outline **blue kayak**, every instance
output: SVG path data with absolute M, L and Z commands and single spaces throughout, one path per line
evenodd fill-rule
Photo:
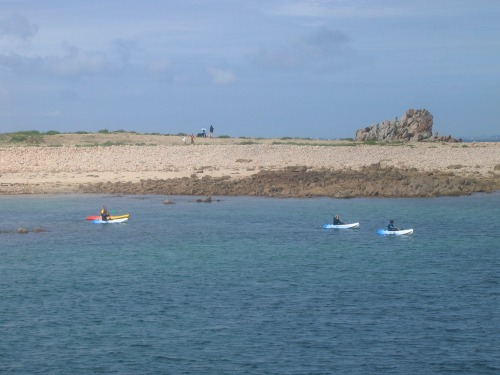
M 377 234 L 382 235 L 402 235 L 411 234 L 413 233 L 413 229 L 404 229 L 396 231 L 390 231 L 386 229 L 378 229 L 377 232 Z

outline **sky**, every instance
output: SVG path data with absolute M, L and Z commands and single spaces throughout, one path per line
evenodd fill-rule
M 250 137 L 354 138 L 357 129 L 401 116 L 409 109 L 428 109 L 434 118 L 433 130 L 440 134 L 464 137 L 500 134 L 500 0 L 122 0 L 0 0 L 0 133 L 28 130 L 70 132 L 82 131 L 121 130 L 149 133 L 173 134 L 197 132 L 213 124 L 215 136 Z

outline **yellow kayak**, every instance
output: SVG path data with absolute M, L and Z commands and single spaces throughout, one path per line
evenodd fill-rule
M 111 215 L 109 219 L 111 220 L 129 218 L 130 216 L 130 214 L 124 214 L 122 215 Z M 86 220 L 96 220 L 101 219 L 101 216 L 99 215 L 95 215 L 93 216 L 87 216 Z

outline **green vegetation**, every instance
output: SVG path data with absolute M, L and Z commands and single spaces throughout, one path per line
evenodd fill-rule
M 392 141 L 390 142 L 386 141 L 367 140 L 360 143 L 366 145 L 386 146 L 407 146 L 414 147 L 414 145 L 407 142 L 399 141 Z
M 307 146 L 312 146 L 333 147 L 342 147 L 359 146 L 359 144 L 354 142 L 348 143 L 304 143 L 293 141 L 295 142 L 285 142 L 275 141 L 271 143 L 274 145 L 286 145 Z
M 157 144 L 153 144 L 141 143 L 130 144 L 123 142 L 116 142 L 106 141 L 108 142 L 100 143 L 90 143 L 78 145 L 75 145 L 75 147 L 100 147 L 121 146 L 132 145 L 135 146 L 158 146 Z
M 13 135 L 10 139 L 11 142 L 18 143 L 40 143 L 41 139 L 41 137 L 39 136 L 31 136 L 19 134 L 17 135 Z
M 126 145 L 125 143 L 121 142 L 105 142 L 103 143 L 92 143 L 80 145 L 76 145 L 76 147 L 104 147 L 117 146 L 121 146 Z
M 237 145 L 248 145 L 259 144 L 261 143 L 257 142 L 254 141 L 249 140 L 247 141 L 238 142 Z
M 99 145 L 102 146 L 106 147 L 111 146 L 119 146 L 126 145 L 126 143 L 122 142 L 114 142 L 109 141 L 105 142 Z
M 280 140 L 312 140 L 311 138 L 305 137 L 307 138 L 297 137 L 281 137 Z
M 21 131 L 19 132 L 6 134 L 6 137 L 2 137 L 4 142 L 19 143 L 23 143 L 31 145 L 37 145 L 43 142 L 43 138 L 42 134 L 38 131 L 34 130 L 28 131 Z
M 22 131 L 11 133 L 0 133 L 0 144 L 8 144 L 28 146 L 34 146 L 43 145 L 49 147 L 59 147 L 70 142 L 63 138 L 48 138 L 48 137 L 62 134 L 69 135 L 90 135 L 87 137 L 82 137 L 73 143 L 80 143 L 76 147 L 103 147 L 127 145 L 146 146 L 156 146 L 162 143 L 160 140 L 157 144 L 148 144 L 139 139 L 135 139 L 136 143 L 134 145 L 134 138 L 127 137 L 126 134 L 131 134 L 143 136 L 168 136 L 187 137 L 188 133 L 182 132 L 175 134 L 149 133 L 138 133 L 134 131 L 127 131 L 122 129 L 111 131 L 105 128 L 96 132 L 78 131 L 71 133 L 63 133 L 53 130 L 42 132 L 35 130 Z M 354 147 L 363 145 L 378 146 L 400 146 L 415 147 L 415 144 L 406 142 L 398 141 L 390 142 L 370 140 L 362 142 L 353 140 L 352 138 L 346 138 L 335 140 L 320 139 L 293 137 L 286 136 L 270 142 L 269 138 L 240 136 L 234 144 L 239 145 L 269 144 L 276 145 L 314 146 L 331 147 Z M 221 135 L 214 137 L 218 139 L 228 139 L 235 138 L 228 135 Z M 111 134 L 125 134 L 125 136 L 112 138 Z M 451 146 L 454 147 L 468 147 L 467 145 L 461 144 Z

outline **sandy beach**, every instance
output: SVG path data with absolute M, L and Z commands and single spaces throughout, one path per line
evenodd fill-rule
M 412 143 L 392 145 L 370 145 L 339 141 L 285 141 L 228 139 L 196 139 L 194 144 L 184 144 L 180 136 L 148 136 L 147 142 L 139 135 L 121 134 L 111 138 L 106 135 L 91 135 L 102 140 L 116 139 L 111 147 L 100 145 L 81 147 L 82 137 L 60 136 L 51 136 L 50 141 L 36 146 L 0 145 L 0 194 L 34 194 L 55 193 L 108 192 L 111 185 L 138 184 L 148 181 L 155 181 L 197 179 L 227 181 L 247 179 L 259 174 L 287 170 L 291 173 L 303 172 L 325 173 L 335 171 L 362 171 L 375 165 L 380 169 L 401 170 L 416 176 L 441 175 L 488 183 L 492 190 L 498 190 L 500 175 L 500 143 Z M 99 186 L 107 185 L 106 189 L 88 189 L 92 185 Z M 126 136 L 129 142 L 116 141 Z M 86 135 L 87 145 L 91 136 Z M 373 182 L 366 180 L 356 184 Z M 332 195 L 327 192 L 316 195 Z M 402 192 L 402 196 L 413 195 Z

